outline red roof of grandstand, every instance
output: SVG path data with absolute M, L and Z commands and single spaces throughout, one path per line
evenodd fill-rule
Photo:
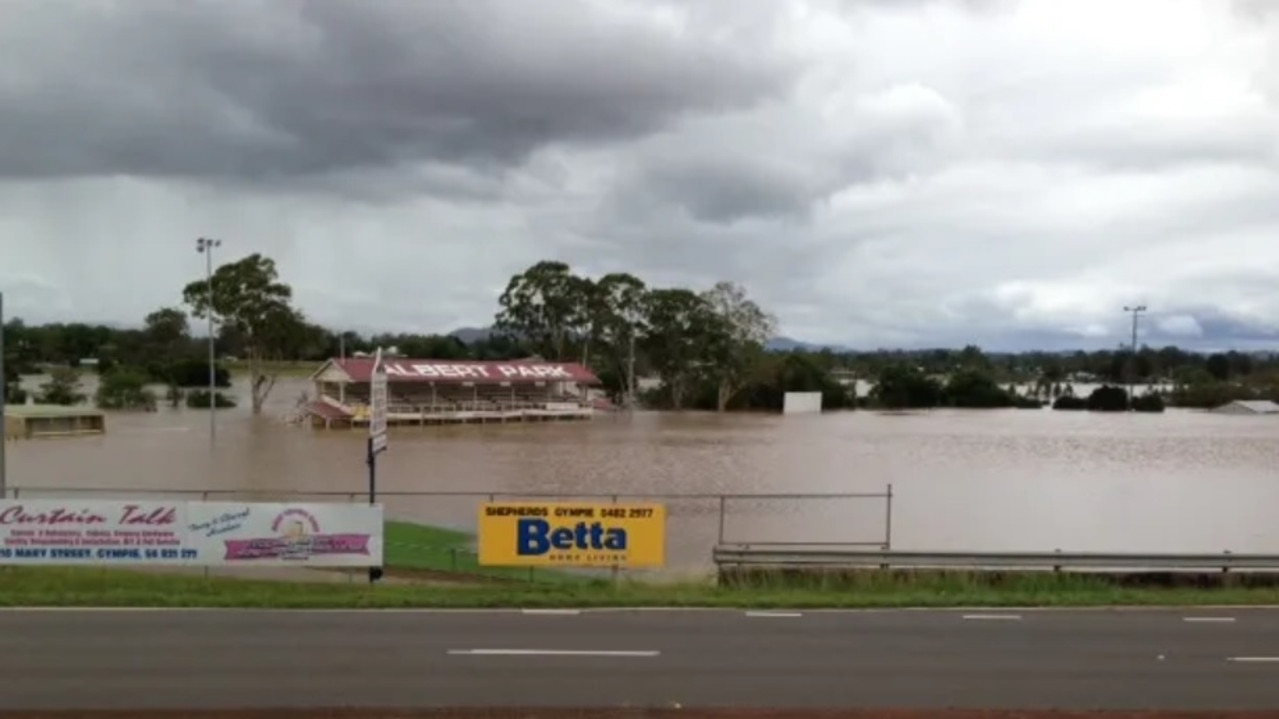
M 599 384 L 598 378 L 581 364 L 522 360 L 502 361 L 466 361 L 429 359 L 383 358 L 389 383 L 424 383 L 453 384 L 467 382 L 485 384 L 565 381 L 580 384 Z M 374 360 L 370 356 L 357 358 L 331 359 L 314 374 L 319 375 L 331 366 L 341 370 L 354 383 L 370 382 Z

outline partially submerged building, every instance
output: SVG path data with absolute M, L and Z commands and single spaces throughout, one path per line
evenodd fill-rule
M 3 432 L 5 439 L 26 439 L 101 434 L 105 433 L 105 413 L 92 407 L 30 404 L 17 404 L 6 406 Z
M 594 415 L 597 403 L 590 398 L 588 389 L 600 383 L 597 377 L 582 365 L 528 360 L 493 362 L 394 358 L 383 360 L 388 384 L 387 425 L 412 425 L 588 419 Z M 310 376 L 314 386 L 314 398 L 304 409 L 313 426 L 334 427 L 367 426 L 370 420 L 369 400 L 374 359 L 367 357 L 331 358 Z
M 1234 415 L 1279 415 L 1279 404 L 1268 400 L 1236 400 L 1210 410 L 1214 413 Z

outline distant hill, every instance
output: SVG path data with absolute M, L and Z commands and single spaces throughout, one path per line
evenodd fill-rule
M 765 343 L 765 348 L 770 351 L 788 352 L 797 350 L 811 352 L 816 352 L 826 349 L 838 353 L 851 351 L 847 347 L 836 345 L 814 344 L 779 335 Z
M 449 335 L 465 343 L 469 344 L 478 341 L 487 340 L 493 333 L 492 328 L 485 328 L 463 327 L 450 332 Z

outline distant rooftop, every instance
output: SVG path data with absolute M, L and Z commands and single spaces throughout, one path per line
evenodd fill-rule
M 1216 411 L 1229 411 L 1227 408 L 1240 410 L 1244 412 L 1256 414 L 1279 414 L 1279 404 L 1268 400 L 1236 400 L 1217 408 Z

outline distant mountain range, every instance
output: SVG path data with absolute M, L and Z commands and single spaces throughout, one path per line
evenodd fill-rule
M 808 343 L 783 336 L 779 336 L 768 341 L 765 346 L 770 351 L 788 352 L 797 350 L 808 351 L 819 351 L 823 349 L 828 349 L 834 352 L 845 352 L 852 351 L 845 347 Z M 465 343 L 487 340 L 493 333 L 493 328 L 462 327 L 451 332 L 448 334 Z
M 839 345 L 829 345 L 809 343 L 783 336 L 779 336 L 769 340 L 765 344 L 766 349 L 772 351 L 788 352 L 798 350 L 808 352 L 815 352 L 826 350 L 837 353 L 853 352 L 853 350 L 847 347 Z
M 450 332 L 449 335 L 467 344 L 488 339 L 493 333 L 492 328 L 485 328 L 463 327 Z

